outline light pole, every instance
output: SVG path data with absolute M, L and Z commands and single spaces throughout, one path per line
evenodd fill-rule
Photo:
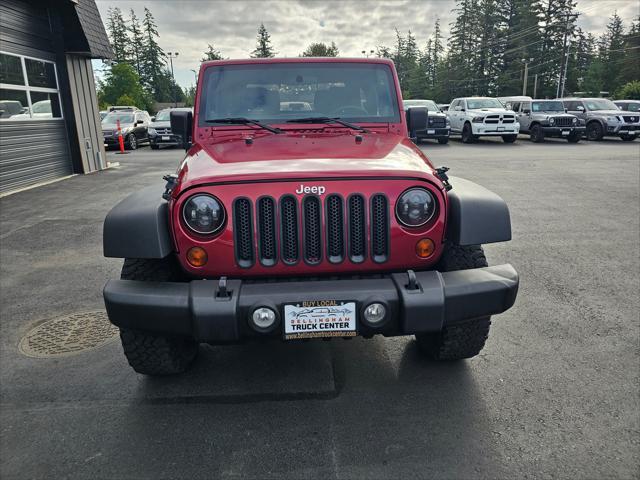
M 373 49 L 368 52 L 365 51 L 367 50 L 362 50 L 361 53 L 367 58 L 375 53 Z
M 196 70 L 192 69 L 191 70 L 194 74 L 194 78 L 196 86 L 198 82 L 198 75 Z
M 173 67 L 173 61 L 172 63 L 173 58 L 177 58 L 179 56 L 179 52 L 167 52 L 167 56 L 168 56 L 170 60 L 171 72 L 173 83 L 172 88 L 174 103 L 174 108 L 178 107 L 177 106 L 177 99 L 175 93 L 175 88 L 176 84 L 175 79 Z
M 533 58 L 528 59 L 528 60 L 523 58 L 522 61 L 524 64 L 524 72 L 523 87 L 523 91 L 522 96 L 526 96 L 527 87 L 528 73 L 528 65 L 532 60 L 533 62 Z

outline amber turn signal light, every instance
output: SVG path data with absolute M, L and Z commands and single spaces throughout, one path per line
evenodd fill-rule
M 206 251 L 200 247 L 193 247 L 188 250 L 187 255 L 187 259 L 190 264 L 195 267 L 201 267 L 207 264 L 208 257 Z
M 423 238 L 417 242 L 416 247 L 416 254 L 421 258 L 428 258 L 434 253 L 435 249 L 435 244 L 431 239 L 427 238 Z

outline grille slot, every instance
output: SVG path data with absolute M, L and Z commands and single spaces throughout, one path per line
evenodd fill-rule
M 234 230 L 236 259 L 239 265 L 244 268 L 251 267 L 254 263 L 253 232 L 253 223 L 251 203 L 247 198 L 239 198 L 234 201 L 233 207 L 234 217 Z
M 343 201 L 341 197 L 337 195 L 329 195 L 326 200 L 326 207 L 327 251 L 327 256 L 329 261 L 333 263 L 338 263 L 344 260 L 344 210 Z
M 386 197 L 381 194 L 377 194 L 371 197 L 371 242 L 372 258 L 374 262 L 381 263 L 386 261 L 388 257 L 389 247 L 389 228 L 388 203 Z
M 294 264 L 298 262 L 299 258 L 299 244 L 298 211 L 297 200 L 290 196 L 286 196 L 281 199 L 281 233 L 282 237 L 281 246 L 281 251 L 282 261 L 287 264 Z
M 321 224 L 322 210 L 320 199 L 315 196 L 306 196 L 303 200 L 303 207 L 304 257 L 307 262 L 311 264 L 318 264 L 322 259 L 322 244 L 321 240 L 322 236 Z
M 349 256 L 352 262 L 356 263 L 360 263 L 364 261 L 366 257 L 366 224 L 365 201 L 362 195 L 353 195 L 349 197 L 348 204 L 349 232 L 348 230 L 349 242 Z
M 625 123 L 636 123 L 640 121 L 640 113 L 637 114 L 639 115 L 631 116 L 623 116 L 623 119 Z
M 569 117 L 554 117 L 555 121 L 554 122 L 555 125 L 559 127 L 569 127 L 573 125 L 573 118 Z
M 257 213 L 258 217 L 259 245 L 259 258 L 261 263 L 266 266 L 271 266 L 277 264 L 277 252 L 276 213 L 275 200 L 270 197 L 261 197 L 258 202 Z

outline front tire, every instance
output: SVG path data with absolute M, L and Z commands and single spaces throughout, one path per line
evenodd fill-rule
M 184 372 L 192 363 L 198 354 L 198 343 L 187 337 L 165 335 L 132 329 L 120 328 L 120 336 L 124 353 L 130 365 L 136 372 L 150 376 L 170 375 Z M 182 273 L 171 257 L 163 259 L 125 259 L 121 274 L 121 279 L 154 282 L 178 281 L 182 280 Z
M 153 150 L 158 150 L 160 148 L 158 144 L 156 144 L 150 143 L 150 148 Z
M 586 133 L 588 140 L 593 141 L 602 141 L 604 134 L 602 126 L 596 120 L 587 125 L 586 129 Z
M 419 351 L 426 356 L 435 360 L 448 361 L 470 358 L 477 355 L 483 348 L 488 337 L 491 321 L 490 317 L 483 317 L 456 324 L 446 326 L 439 332 L 432 333 L 416 334 L 416 341 Z M 449 244 L 436 268 L 441 272 L 480 268 L 488 266 L 482 247 L 478 245 L 470 246 L 461 246 Z
M 467 144 L 474 143 L 477 139 L 477 137 L 473 134 L 471 125 L 467 122 L 464 126 L 463 128 L 461 138 L 462 136 L 462 142 Z
M 544 141 L 544 131 L 543 131 L 541 126 L 536 124 L 531 128 L 530 137 L 531 141 L 535 143 L 540 143 Z
M 449 138 L 447 137 L 445 138 L 438 138 L 438 143 L 442 145 L 447 144 L 448 144 L 449 140 Z
M 128 149 L 132 150 L 136 150 L 138 146 L 137 137 L 133 134 L 128 134 L 126 144 Z
M 517 139 L 517 135 L 503 135 L 502 138 L 503 142 L 506 143 L 514 143 Z
M 623 141 L 630 142 L 635 140 L 636 138 L 636 136 L 634 135 L 625 135 L 620 137 Z
M 581 134 L 576 132 L 572 132 L 567 138 L 567 141 L 570 143 L 578 143 L 581 139 Z

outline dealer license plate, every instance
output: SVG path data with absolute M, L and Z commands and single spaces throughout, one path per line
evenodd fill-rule
M 497 131 L 504 131 L 505 129 L 505 127 L 497 127 Z
M 170 139 L 170 136 L 163 136 L 161 137 L 162 141 L 170 141 L 171 137 Z
M 571 132 L 567 130 L 563 130 L 561 133 L 561 135 L 569 135 L 570 133 Z
M 435 130 L 433 129 L 428 129 L 427 132 L 427 134 L 435 134 Z
M 294 304 L 285 304 L 284 309 L 284 339 L 289 340 L 311 338 L 334 337 L 352 337 L 357 335 L 356 326 L 356 302 L 343 302 L 331 300 L 322 300 L 320 301 L 304 301 Z

